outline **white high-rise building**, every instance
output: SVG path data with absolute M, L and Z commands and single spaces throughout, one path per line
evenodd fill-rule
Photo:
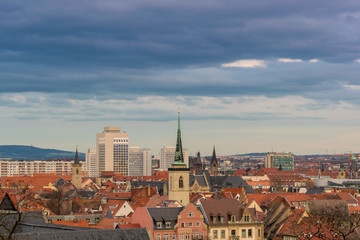
M 175 152 L 176 148 L 172 146 L 166 146 L 168 147 L 163 147 L 160 151 L 160 169 L 165 170 L 166 170 L 171 167 L 172 163 L 174 162 L 175 156 Z M 189 152 L 187 149 L 183 149 L 183 153 L 184 161 L 185 162 L 187 167 L 189 166 Z
M 129 157 L 128 148 L 129 142 L 128 133 L 121 132 L 121 127 L 105 127 L 103 133 L 96 133 L 96 150 L 99 167 L 98 177 L 104 171 L 114 171 L 114 173 L 119 173 L 125 175 L 129 175 L 128 161 Z
M 87 170 L 87 176 L 90 177 L 96 177 L 98 176 L 99 168 L 99 163 L 97 159 L 96 150 L 97 149 L 88 149 L 88 150 L 86 153 L 86 162 L 84 166 L 86 166 Z
M 152 173 L 152 165 L 151 150 L 149 149 L 142 149 L 139 147 L 129 147 L 129 175 L 132 176 L 150 176 Z

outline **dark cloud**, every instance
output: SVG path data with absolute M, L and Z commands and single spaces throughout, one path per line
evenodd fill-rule
M 200 96 L 263 95 L 274 97 L 286 95 L 300 95 L 315 99 L 346 100 L 357 103 L 357 99 L 344 89 L 343 84 L 359 84 L 359 64 L 352 63 L 360 57 L 360 3 L 354 0 L 317 2 L 311 1 L 204 1 L 119 1 L 111 0 L 98 2 L 94 0 L 66 1 L 0 1 L 0 92 L 25 92 L 68 93 L 79 99 L 97 98 L 102 99 L 119 98 L 130 99 L 140 95 L 161 95 L 165 96 L 182 95 Z M 231 62 L 240 59 L 261 59 L 267 61 L 268 68 L 244 69 L 229 69 L 220 67 L 222 63 Z M 321 59 L 321 63 L 284 64 L 275 62 L 277 58 Z

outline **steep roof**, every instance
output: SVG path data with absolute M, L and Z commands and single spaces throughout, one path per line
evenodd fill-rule
M 158 208 L 148 208 L 147 210 L 149 214 L 153 221 L 154 229 L 165 229 L 165 222 L 170 222 L 170 228 L 166 228 L 169 229 L 173 229 L 177 221 L 177 219 L 179 214 L 183 209 L 183 207 L 162 207 Z M 163 223 L 162 227 L 158 227 L 156 223 L 159 222 Z
M 201 208 L 203 211 L 203 213 L 206 217 L 206 222 L 210 225 L 218 224 L 213 222 L 212 217 L 218 217 L 220 216 L 224 217 L 224 221 L 225 225 L 227 223 L 229 219 L 226 217 L 229 215 L 235 215 L 237 219 L 241 219 L 243 211 L 245 208 L 240 202 L 235 199 L 227 199 L 223 198 L 225 199 L 213 200 L 214 199 L 201 200 Z
M 245 181 L 244 181 L 242 177 L 238 176 L 209 176 L 211 186 L 210 191 L 221 191 L 222 188 L 239 188 L 244 187 L 247 194 L 251 193 L 255 193 L 255 192 L 251 186 Z

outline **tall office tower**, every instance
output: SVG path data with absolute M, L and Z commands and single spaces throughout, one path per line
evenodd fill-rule
M 265 157 L 265 168 L 278 168 L 286 171 L 290 171 L 294 170 L 294 155 L 291 153 L 282 153 L 272 152 L 268 152 Z
M 132 176 L 151 176 L 152 172 L 152 165 L 151 150 L 149 149 L 142 149 L 139 147 L 129 147 L 129 175 Z
M 171 167 L 172 164 L 174 160 L 176 147 L 168 146 L 167 147 L 163 147 L 160 151 L 160 166 L 159 168 L 163 170 L 166 170 Z M 183 153 L 184 161 L 187 167 L 189 166 L 189 153 L 187 149 L 183 149 Z
M 99 166 L 96 153 L 96 149 L 88 149 L 86 153 L 86 164 L 85 164 L 87 167 L 87 176 L 90 177 L 97 177 L 98 175 L 99 170 Z
M 103 133 L 96 133 L 96 148 L 97 158 L 99 165 L 99 171 L 97 175 L 100 176 L 101 172 L 106 171 L 114 171 L 114 173 L 119 173 L 125 175 L 129 175 L 128 164 L 128 160 L 129 156 L 128 151 L 128 146 L 129 142 L 128 133 L 121 132 L 121 127 L 105 127 Z

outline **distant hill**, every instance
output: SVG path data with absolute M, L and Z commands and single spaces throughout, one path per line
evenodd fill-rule
M 16 160 L 37 160 L 60 159 L 73 159 L 75 155 L 75 152 L 65 151 L 53 149 L 44 149 L 31 146 L 21 145 L 0 145 L 0 158 L 10 158 Z M 79 153 L 79 156 L 80 160 L 86 159 L 85 158 L 85 154 L 83 153 Z
M 266 155 L 268 153 L 249 153 L 245 154 L 237 154 L 233 156 L 255 156 L 262 157 Z

